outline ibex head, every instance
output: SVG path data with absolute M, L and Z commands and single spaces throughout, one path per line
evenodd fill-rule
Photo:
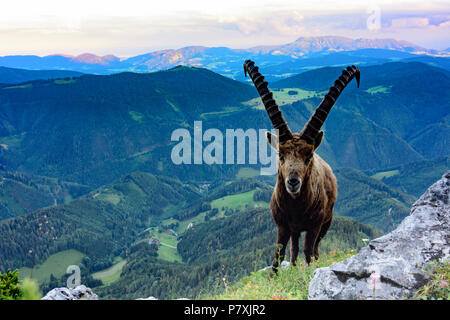
M 244 64 L 244 72 L 249 74 L 260 96 L 271 121 L 275 129 L 278 130 L 279 137 L 267 132 L 267 138 L 269 143 L 274 149 L 278 151 L 279 157 L 278 173 L 281 182 L 283 181 L 287 192 L 294 198 L 300 194 L 302 183 L 307 175 L 309 167 L 313 161 L 314 152 L 319 146 L 323 137 L 323 133 L 320 129 L 339 95 L 352 79 L 356 77 L 358 88 L 360 80 L 360 73 L 358 68 L 354 66 L 350 66 L 343 70 L 342 75 L 337 79 L 304 127 L 300 133 L 292 133 L 277 104 L 273 98 L 272 94 L 268 88 L 268 84 L 258 70 L 253 61 L 247 60 Z

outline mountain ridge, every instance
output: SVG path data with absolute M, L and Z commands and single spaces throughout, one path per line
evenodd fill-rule
M 178 64 L 209 68 L 224 75 L 228 74 L 237 79 L 242 79 L 240 73 L 242 66 L 242 62 L 249 58 L 258 60 L 274 66 L 284 62 L 302 61 L 306 58 L 333 53 L 352 51 L 363 49 L 377 49 L 408 53 L 415 55 L 436 56 L 450 56 L 446 51 L 439 51 L 432 49 L 427 49 L 403 40 L 389 39 L 368 39 L 364 38 L 354 39 L 337 36 L 319 36 L 317 37 L 301 37 L 290 43 L 266 46 L 257 46 L 245 49 L 236 49 L 220 46 L 216 47 L 196 46 L 188 46 L 176 49 L 162 49 L 125 58 L 120 58 L 110 54 L 102 56 L 88 53 L 78 55 L 62 54 L 54 54 L 40 57 L 40 56 L 13 55 L 0 57 L 0 66 L 30 69 L 41 69 L 46 68 L 50 69 L 73 70 L 88 73 L 109 74 L 122 71 L 147 72 L 170 68 Z
M 45 80 L 63 78 L 79 77 L 84 74 L 76 71 L 56 70 L 31 70 L 14 68 L 2 67 L 0 65 L 0 84 L 16 84 L 36 80 Z

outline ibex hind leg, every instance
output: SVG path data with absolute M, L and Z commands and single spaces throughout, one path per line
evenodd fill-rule
M 317 260 L 319 257 L 319 246 L 320 242 L 322 239 L 326 234 L 332 222 L 331 218 L 330 221 L 327 222 L 323 224 L 321 228 L 317 239 L 316 240 L 314 248 L 314 256 Z
M 274 257 L 272 268 L 270 275 L 276 274 L 278 270 L 279 263 L 280 263 L 284 260 L 286 247 L 290 237 L 290 234 L 289 229 L 282 227 L 278 227 L 277 233 L 277 237 L 276 246 Z

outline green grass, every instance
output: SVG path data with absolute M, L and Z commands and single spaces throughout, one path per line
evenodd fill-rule
M 304 90 L 299 88 L 283 88 L 278 91 L 274 91 L 274 96 L 275 100 L 279 103 L 279 105 L 289 104 L 296 101 L 306 99 L 313 97 L 318 93 L 315 91 Z M 292 95 L 288 94 L 289 91 L 295 91 L 298 93 L 294 95 Z
M 207 212 L 206 211 L 200 213 L 194 217 L 190 218 L 189 219 L 180 221 L 179 224 L 178 229 L 177 227 L 175 231 L 179 234 L 181 234 L 185 232 L 189 224 L 193 222 L 194 226 L 196 225 L 204 222 L 204 219 Z
M 158 259 L 159 259 L 171 262 L 182 262 L 182 259 L 178 252 L 176 248 L 172 248 L 162 245 L 161 244 L 158 250 Z
M 176 238 L 173 234 L 168 234 L 164 232 L 159 232 L 153 236 L 163 243 L 176 247 L 178 242 Z
M 181 202 L 177 204 L 176 205 L 172 204 L 167 205 L 163 210 L 162 215 L 158 218 L 163 219 L 167 219 L 171 218 L 180 210 L 184 207 L 185 203 L 186 202 Z
M 177 250 L 178 241 L 175 235 L 164 232 L 157 232 L 157 228 L 147 228 L 149 236 L 134 243 L 137 244 L 143 242 L 147 242 L 152 237 L 159 240 L 161 244 L 158 249 L 158 259 L 159 259 L 171 262 L 178 262 L 182 263 L 182 259 Z M 166 224 L 172 222 L 179 221 L 174 219 L 169 219 L 161 224 Z
M 396 175 L 400 173 L 399 170 L 390 170 L 392 171 L 388 171 L 378 172 L 370 177 L 378 180 L 382 180 L 382 179 L 391 177 Z
M 174 218 L 170 218 L 168 219 L 167 219 L 161 222 L 162 227 L 163 226 L 167 226 L 173 223 L 176 223 L 180 221 Z
M 246 204 L 253 202 L 253 196 L 255 192 L 255 190 L 250 191 L 238 194 L 227 196 L 214 200 L 210 203 L 212 208 L 218 208 L 220 211 L 222 207 L 234 209 L 240 208 Z
M 234 210 L 240 208 L 248 206 L 253 207 L 257 206 L 260 207 L 269 207 L 268 203 L 261 201 L 256 201 L 258 202 L 253 201 L 253 196 L 256 190 L 256 189 L 250 191 L 233 195 L 223 197 L 212 201 L 210 206 L 213 208 L 217 208 L 221 214 L 223 212 L 222 208 L 229 208 Z
M 216 118 L 220 118 L 226 116 L 228 116 L 234 113 L 242 111 L 242 109 L 238 107 L 225 107 L 223 111 L 209 112 L 200 114 L 200 118 L 203 120 L 207 120 Z
M 14 147 L 19 147 L 25 136 L 25 132 L 21 134 L 13 135 L 1 137 L 0 140 L 0 144 L 6 145 L 8 149 L 9 148 Z
M 346 259 L 357 253 L 354 249 L 346 252 L 338 251 L 334 251 L 327 255 L 322 255 L 317 261 L 313 261 L 309 267 L 303 260 L 298 260 L 297 266 L 293 266 L 283 269 L 279 268 L 278 275 L 271 277 L 269 275 L 269 270 L 257 271 L 248 276 L 243 278 L 238 282 L 232 285 L 228 285 L 226 277 L 219 280 L 224 283 L 226 290 L 222 293 L 217 295 L 200 297 L 203 299 L 212 300 L 308 300 L 308 290 L 309 284 L 313 277 L 314 271 L 318 268 L 330 266 L 332 264 Z
M 29 89 L 33 88 L 33 84 L 32 83 L 28 83 L 28 84 L 13 86 L 2 88 L 5 89 Z
M 54 83 L 57 84 L 72 84 L 76 82 L 76 79 L 67 79 L 69 80 L 61 79 L 58 79 L 54 80 Z
M 319 93 L 315 91 L 304 90 L 299 88 L 284 88 L 277 90 L 273 90 L 273 96 L 279 106 L 293 103 L 293 102 L 310 98 L 315 96 Z M 251 106 L 252 108 L 264 110 L 264 107 L 262 103 L 260 97 L 249 100 L 243 103 L 244 105 Z M 289 91 L 295 91 L 298 93 L 294 95 L 288 94 Z
M 71 265 L 79 265 L 85 256 L 84 254 L 74 249 L 71 249 L 58 252 L 48 257 L 45 262 L 40 265 L 35 266 L 33 271 L 32 278 L 40 283 L 42 283 L 49 280 L 51 273 L 57 278 L 59 278 L 66 273 L 67 267 Z M 31 268 L 24 267 L 19 270 L 20 277 L 23 279 L 31 276 Z
M 70 203 L 73 199 L 74 198 L 70 195 L 66 195 L 65 197 L 64 195 L 64 204 Z
M 95 199 L 102 201 L 112 203 L 110 204 L 116 205 L 120 202 L 122 197 L 120 193 L 119 192 L 108 189 L 105 189 L 95 196 Z
M 371 94 L 382 93 L 388 93 L 390 89 L 390 86 L 385 86 L 379 85 L 370 88 L 366 90 L 366 92 Z
M 236 176 L 236 178 L 250 178 L 255 177 L 260 175 L 260 171 L 249 167 L 243 167 L 245 168 L 240 168 Z
M 167 98 L 166 97 L 166 101 L 172 108 L 176 113 L 181 113 L 181 111 L 175 103 L 169 100 L 171 99 Z
M 140 123 L 142 123 L 142 118 L 143 120 L 144 116 L 142 113 L 135 111 L 131 110 L 128 112 L 132 119 Z
M 123 268 L 126 263 L 126 261 L 119 257 L 118 259 L 115 259 L 116 263 L 112 266 L 108 268 L 92 274 L 93 279 L 98 279 L 102 281 L 104 285 L 108 285 L 118 280 L 120 277 L 121 272 Z

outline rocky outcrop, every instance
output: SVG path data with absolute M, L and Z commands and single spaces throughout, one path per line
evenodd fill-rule
M 434 261 L 444 261 L 450 258 L 450 171 L 447 171 L 441 179 L 435 183 L 414 203 L 410 213 L 395 230 L 384 236 L 373 240 L 355 256 L 326 268 L 317 269 L 309 286 L 309 299 L 404 299 L 413 296 L 417 290 L 427 282 L 429 276 L 424 270 L 425 266 Z
M 83 285 L 80 285 L 72 289 L 64 287 L 58 288 L 53 289 L 46 294 L 41 300 L 81 300 L 79 299 L 86 300 L 98 300 L 98 296 L 89 288 Z

